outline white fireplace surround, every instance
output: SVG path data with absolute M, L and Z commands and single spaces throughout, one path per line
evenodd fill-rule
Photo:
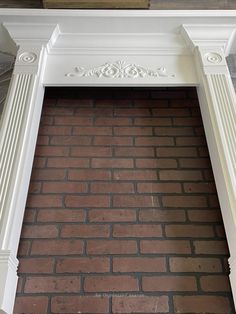
M 18 261 L 16 257 L 20 236 L 41 112 L 45 86 L 192 86 L 196 86 L 215 179 L 230 252 L 229 264 L 231 269 L 230 280 L 234 298 L 236 301 L 236 102 L 235 93 L 225 58 L 228 54 L 236 52 L 236 11 L 139 11 L 49 10 L 2 9 L 0 13 L 0 50 L 16 54 L 14 70 L 0 124 L 0 313 L 12 314 L 13 310 L 17 280 Z

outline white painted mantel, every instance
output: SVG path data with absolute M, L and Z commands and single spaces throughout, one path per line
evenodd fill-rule
M 0 51 L 16 54 L 16 61 L 12 78 L 0 125 L 0 313 L 12 314 L 17 281 L 17 271 L 18 261 L 16 257 L 20 235 L 30 177 L 44 93 L 44 86 L 196 86 L 198 93 L 203 120 L 220 202 L 230 253 L 229 263 L 231 270 L 230 278 L 234 299 L 236 301 L 236 101 L 235 94 L 225 58 L 230 53 L 236 53 L 236 11 L 102 11 L 26 10 L 4 9 L 0 11 Z

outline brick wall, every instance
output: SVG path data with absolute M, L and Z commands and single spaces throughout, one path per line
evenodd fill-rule
M 194 89 L 72 89 L 50 90 L 44 104 L 33 170 L 18 255 L 20 260 L 18 290 L 14 314 L 77 313 L 234 313 L 228 278 L 228 251 L 197 99 Z

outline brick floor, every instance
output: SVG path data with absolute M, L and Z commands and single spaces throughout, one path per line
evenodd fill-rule
M 56 89 L 50 88 L 45 99 L 33 170 L 18 255 L 20 260 L 18 289 L 14 314 L 123 313 L 234 313 L 227 266 L 228 251 L 199 109 L 195 89 L 144 89 L 84 88 Z

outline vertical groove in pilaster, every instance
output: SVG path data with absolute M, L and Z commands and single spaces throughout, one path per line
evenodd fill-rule
M 21 143 L 21 135 L 22 125 L 25 118 L 25 112 L 27 108 L 27 104 L 30 86 L 32 81 L 32 74 L 21 74 L 13 76 L 13 81 L 11 87 L 11 95 L 15 95 L 13 97 L 9 97 L 8 102 L 11 102 L 11 104 L 6 104 L 9 108 L 9 112 L 10 113 L 6 114 L 7 120 L 3 127 L 4 134 L 1 145 L 0 164 L 0 229 L 1 229 L 3 221 L 2 217 L 8 200 L 8 194 L 11 194 L 10 183 L 14 181 L 14 173 L 16 162 L 17 155 L 17 151 L 20 147 Z
M 225 140 L 227 144 L 227 148 L 231 162 L 232 169 L 230 169 L 234 172 L 230 174 L 233 175 L 235 181 L 236 179 L 236 105 L 231 95 L 229 88 L 229 84 L 227 78 L 224 74 L 215 74 L 210 76 L 211 78 L 212 85 L 214 89 L 215 93 L 215 97 L 217 104 L 217 109 L 221 118 L 221 123 L 224 130 L 225 136 Z

